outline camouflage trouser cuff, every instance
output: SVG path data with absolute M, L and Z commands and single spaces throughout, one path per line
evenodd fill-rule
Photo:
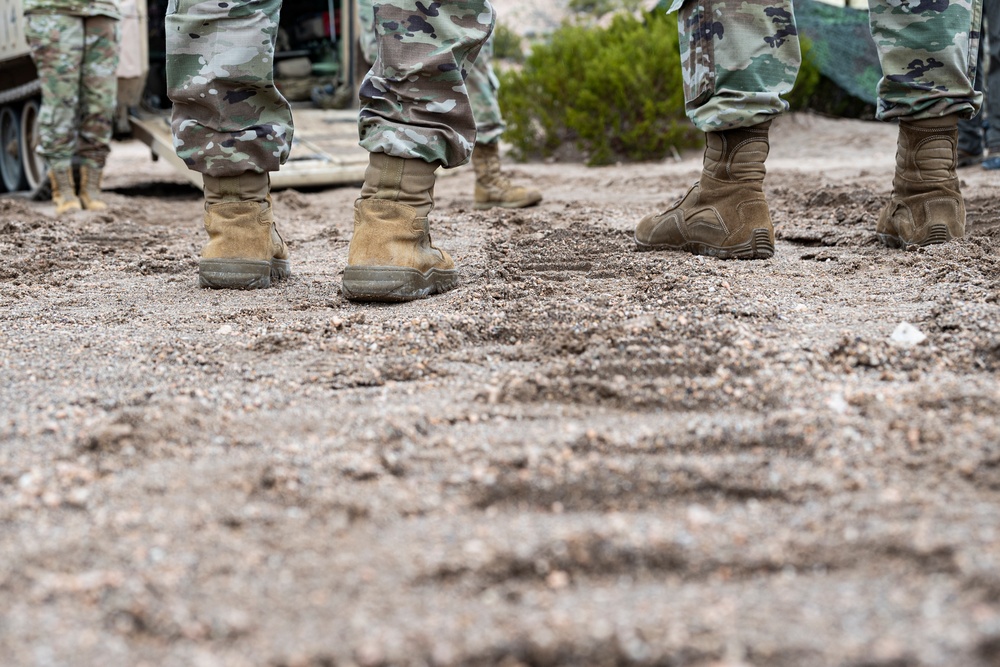
M 106 162 L 103 160 L 98 160 L 87 158 L 78 158 L 78 162 L 81 167 L 86 167 L 90 169 L 99 170 L 103 170 Z
M 50 170 L 55 171 L 61 171 L 71 169 L 73 165 L 73 161 L 72 158 L 60 158 L 58 159 L 46 158 L 46 162 Z
M 952 113 L 953 114 L 938 115 L 916 114 L 912 116 L 900 116 L 899 121 L 925 128 L 954 128 L 962 117 L 958 114 Z

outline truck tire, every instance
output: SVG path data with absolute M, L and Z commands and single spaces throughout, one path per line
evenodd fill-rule
M 6 192 L 16 192 L 25 189 L 24 171 L 22 162 L 20 132 L 20 121 L 19 104 L 8 104 L 0 107 L 0 182 Z
M 19 136 L 21 143 L 21 152 L 25 184 L 30 196 L 34 199 L 47 199 L 51 197 L 50 187 L 47 175 L 47 166 L 45 160 L 37 153 L 38 139 L 38 121 L 40 106 L 40 99 L 36 97 L 27 100 L 21 110 Z
M 39 97 L 32 97 L 23 102 L 13 102 L 0 106 L 0 192 L 21 193 L 32 199 L 43 200 L 52 197 L 47 175 L 47 167 L 44 159 L 36 151 L 38 140 L 38 117 L 40 106 Z

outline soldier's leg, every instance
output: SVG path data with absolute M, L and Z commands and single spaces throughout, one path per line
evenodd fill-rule
M 772 119 L 787 109 L 788 104 L 780 97 L 791 90 L 798 72 L 801 56 L 791 0 L 686 0 L 678 11 L 681 57 L 687 114 L 696 126 L 705 132 L 751 127 Z
M 89 210 L 102 210 L 108 208 L 100 196 L 100 187 L 103 168 L 110 150 L 115 109 L 117 104 L 117 69 L 119 58 L 120 25 L 118 21 L 102 16 L 84 18 L 84 50 L 80 75 L 80 119 L 77 152 L 80 162 L 80 198 L 83 206 Z
M 888 246 L 924 245 L 943 242 L 964 235 L 965 208 L 957 176 L 957 127 L 959 119 L 972 117 L 981 107 L 982 95 L 973 88 L 982 14 L 981 0 L 953 0 L 949 3 L 898 4 L 887 0 L 872 0 L 869 6 L 871 28 L 884 73 L 879 85 L 878 117 L 883 120 L 899 119 L 899 133 L 892 197 L 879 216 L 876 235 Z
M 377 42 L 375 33 L 373 0 L 357 0 L 357 7 L 359 23 L 359 46 L 363 57 L 370 67 L 377 58 Z
M 376 61 L 361 86 L 359 124 L 360 144 L 370 152 L 370 162 L 360 197 L 355 206 L 355 228 L 343 281 L 344 296 L 359 301 L 405 301 L 452 289 L 459 279 L 449 254 L 431 245 L 427 217 L 433 206 L 434 171 L 438 166 L 455 167 L 469 160 L 477 131 L 465 84 L 467 63 L 473 61 L 491 32 L 495 15 L 488 0 L 460 0 L 431 6 L 417 0 L 374 1 L 375 28 L 378 45 Z
M 640 249 L 679 250 L 725 258 L 767 258 L 773 256 L 773 228 L 763 190 L 770 121 L 788 107 L 781 97 L 793 86 L 801 59 L 791 0 L 676 0 L 671 9 L 680 9 L 678 18 L 687 115 L 706 135 L 704 167 L 699 180 L 684 197 L 662 213 L 646 216 L 635 229 L 635 240 Z
M 493 69 L 493 40 L 492 35 L 483 46 L 475 60 L 468 68 L 466 83 L 477 131 L 476 143 L 492 144 L 498 141 L 506 128 L 500 109 L 498 100 L 499 82 Z
M 958 159 L 957 164 L 959 168 L 982 163 L 984 155 L 984 119 L 982 112 L 969 119 L 960 119 L 958 123 Z M 983 71 L 983 49 L 984 43 L 981 39 L 978 51 L 976 73 L 973 87 L 978 91 L 983 91 L 984 80 Z
M 986 51 L 989 65 L 986 80 L 986 89 L 985 98 L 987 128 L 986 133 L 986 142 L 989 153 L 989 157 L 983 167 L 990 169 L 1000 169 L 1000 0 L 984 0 L 984 33 L 987 37 L 987 47 Z
M 465 163 L 471 153 L 476 131 L 465 82 L 467 63 L 474 60 L 492 30 L 494 14 L 488 0 L 457 0 L 428 10 L 420 0 L 396 0 L 387 3 L 376 0 L 374 4 L 378 58 L 359 89 L 362 106 L 359 117 L 360 144 L 370 152 L 411 159 L 416 158 L 452 167 Z
M 501 171 L 499 152 L 499 140 L 506 128 L 500 111 L 498 98 L 499 82 L 492 68 L 492 36 L 484 45 L 475 61 L 467 67 L 466 85 L 476 124 L 476 142 L 472 158 L 476 176 L 474 196 L 475 208 L 486 209 L 498 206 L 509 208 L 519 208 L 537 204 L 543 196 L 537 190 L 513 184 Z M 377 54 L 377 46 L 375 34 L 373 0 L 357 0 L 360 27 L 359 44 L 363 56 L 370 65 L 375 62 Z
M 81 204 L 76 195 L 72 169 L 72 162 L 77 142 L 77 116 L 80 100 L 79 73 L 83 54 L 84 32 L 82 18 L 60 14 L 29 14 L 26 18 L 26 35 L 42 86 L 42 103 L 38 118 L 39 134 L 38 152 L 44 157 L 48 165 L 53 198 L 58 214 L 81 210 Z
M 521 208 L 534 205 L 541 201 L 542 195 L 538 190 L 513 183 L 502 172 L 499 151 L 500 138 L 506 128 L 500 109 L 498 97 L 499 83 L 492 66 L 493 42 L 492 36 L 484 46 L 469 71 L 466 83 L 476 123 L 477 133 L 472 159 L 476 177 L 473 206 L 477 209 L 487 209 L 495 207 L 512 208 Z
M 269 287 L 272 280 L 290 275 L 287 247 L 274 225 L 268 178 L 288 157 L 293 131 L 290 107 L 273 83 L 273 62 L 281 0 L 256 0 L 251 11 L 245 3 L 224 3 L 213 0 L 179 0 L 169 3 L 166 21 L 168 94 L 173 103 L 172 126 L 176 151 L 191 169 L 203 173 L 206 202 L 205 227 L 210 237 L 199 262 L 199 278 L 201 286 L 225 288 L 248 288 Z

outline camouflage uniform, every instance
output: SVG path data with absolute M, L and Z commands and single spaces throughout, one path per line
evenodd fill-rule
M 117 1 L 47 0 L 26 0 L 24 4 L 26 21 L 26 35 L 42 85 L 42 105 L 39 116 L 39 152 L 53 169 L 68 169 L 76 156 L 82 165 L 99 169 L 103 167 L 109 153 L 117 91 L 118 44 L 120 35 L 120 13 Z
M 506 127 L 500 111 L 498 99 L 499 83 L 492 66 L 493 41 L 492 36 L 484 45 L 478 57 L 468 70 L 466 85 L 476 124 L 476 144 L 490 144 L 498 142 Z M 358 0 L 358 13 L 361 29 L 359 44 L 365 59 L 370 66 L 375 61 L 377 54 L 376 35 L 374 29 L 374 19 L 373 0 Z
M 172 127 L 176 152 L 191 169 L 217 177 L 235 176 L 248 171 L 262 173 L 276 171 L 288 157 L 293 133 L 291 109 L 273 83 L 273 58 L 281 0 L 259 0 L 222 3 L 212 0 L 169 0 L 166 13 L 166 70 L 168 94 L 173 103 Z
M 474 63 L 493 29 L 495 13 L 488 0 L 455 0 L 445 3 L 429 3 L 425 9 L 422 0 L 397 0 L 386 2 L 373 2 L 378 50 L 377 59 L 361 85 L 360 96 L 362 105 L 359 121 L 361 145 L 368 150 L 403 158 L 415 157 L 453 167 L 465 163 L 471 154 L 476 136 L 476 124 L 466 86 L 466 63 Z
M 212 0 L 171 0 L 167 9 L 167 79 L 169 96 L 174 103 L 172 125 L 177 153 L 194 170 L 221 178 L 247 172 L 275 172 L 288 157 L 293 130 L 290 108 L 273 84 L 273 57 L 281 0 L 250 0 L 222 3 Z M 487 0 L 456 0 L 443 6 L 432 2 L 427 9 L 418 0 L 398 0 L 392 3 L 375 2 L 378 33 L 385 38 L 380 58 L 361 86 L 360 144 L 370 151 L 456 166 L 468 159 L 476 133 L 464 81 L 464 62 L 474 59 L 493 26 L 494 14 Z
M 983 42 L 980 43 L 975 84 L 976 90 L 983 91 L 985 83 L 985 100 L 984 111 L 986 118 L 981 115 L 972 119 L 964 120 L 959 123 L 959 150 L 966 156 L 977 156 L 981 159 L 985 143 L 992 157 L 1000 153 L 1000 0 L 983 0 L 984 32 L 989 36 L 985 41 L 988 48 L 989 66 L 985 78 L 982 69 L 984 53 Z
M 679 11 L 679 27 L 687 113 L 697 127 L 706 132 L 752 126 L 764 122 L 788 107 L 779 96 L 791 90 L 801 59 L 791 0 L 674 0 L 669 11 Z M 966 119 L 979 110 L 983 96 L 973 89 L 983 0 L 955 0 L 943 2 L 900 3 L 889 0 L 870 0 L 870 28 L 879 53 L 883 75 L 878 87 L 878 117 L 883 120 L 898 118 L 917 120 L 956 114 Z

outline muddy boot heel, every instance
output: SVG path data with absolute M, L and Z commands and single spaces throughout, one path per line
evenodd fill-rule
M 346 299 L 357 301 L 403 302 L 421 298 L 452 289 L 458 285 L 458 271 L 432 269 L 424 273 L 412 268 L 385 266 L 349 266 L 345 270 L 342 282 L 342 291 Z
M 200 259 L 199 264 L 199 286 L 204 288 L 221 289 L 261 289 L 270 287 L 274 270 L 271 262 L 259 260 L 229 259 Z
M 946 243 L 965 235 L 966 210 L 957 173 L 958 115 L 952 115 L 938 118 L 899 122 L 896 164 L 891 198 L 880 213 L 876 228 L 876 236 L 882 244 L 891 248 L 902 248 Z
M 291 276 L 291 265 L 289 259 L 280 259 L 276 258 L 271 260 L 270 275 L 271 281 L 276 281 L 285 279 Z

